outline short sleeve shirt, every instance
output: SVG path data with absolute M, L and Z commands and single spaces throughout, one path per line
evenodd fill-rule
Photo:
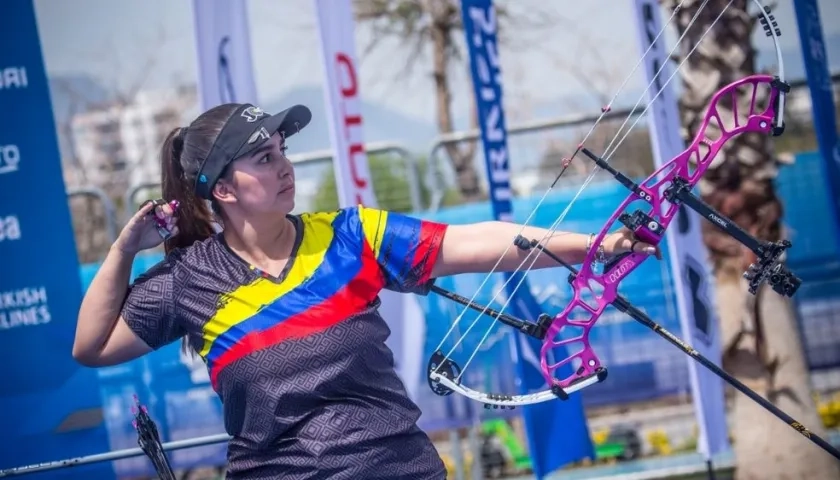
M 228 248 L 219 234 L 185 249 L 174 251 L 132 284 L 121 314 L 131 329 L 154 350 L 185 336 L 207 365 L 212 384 L 223 402 L 225 429 L 233 437 L 228 448 L 229 479 L 444 479 L 445 468 L 428 436 L 415 425 L 421 413 L 395 372 L 393 355 L 385 343 L 391 331 L 377 311 L 381 289 L 426 294 L 432 281 L 430 277 L 447 226 L 391 212 L 358 206 L 327 213 L 304 214 L 292 217 L 297 227 L 297 240 L 284 274 L 276 279 L 247 264 Z

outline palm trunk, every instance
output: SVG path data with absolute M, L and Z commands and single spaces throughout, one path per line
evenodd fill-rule
M 756 297 L 749 295 L 741 275 L 754 258 L 750 252 L 708 222 L 704 222 L 704 241 L 709 250 L 716 280 L 716 293 L 723 346 L 723 366 L 730 373 L 820 436 L 825 435 L 811 395 L 809 375 L 791 301 L 764 287 Z M 760 239 L 774 241 L 781 239 L 783 207 L 773 185 L 778 165 L 773 153 L 772 138 L 762 135 L 744 134 L 730 140 L 700 184 L 701 195 L 708 203 Z M 745 396 L 737 393 L 732 398 L 732 419 L 737 480 L 751 480 L 840 478 L 840 469 L 833 458 Z M 703 119 L 712 95 L 725 85 L 756 72 L 751 36 L 756 21 L 747 12 L 748 0 L 736 0 L 682 67 L 684 93 L 680 99 L 682 119 L 687 141 L 693 138 Z M 728 2 L 723 0 L 711 0 L 686 36 L 681 49 L 684 56 L 700 38 Z M 702 2 L 689 0 L 677 16 L 678 33 L 682 35 Z M 749 107 L 749 101 L 739 101 L 739 110 Z M 672 10 L 677 2 L 666 0 Z
M 454 36 L 458 31 L 455 27 L 460 20 L 460 11 L 454 3 L 449 1 L 443 2 L 437 1 L 427 4 L 426 7 L 431 17 L 430 33 L 432 46 L 433 72 L 437 110 L 437 121 L 439 131 L 444 134 L 451 133 L 455 131 L 451 105 L 452 99 L 450 84 L 449 68 L 452 62 Z M 482 196 L 478 172 L 474 162 L 476 142 L 469 142 L 463 146 L 456 143 L 446 143 L 444 147 L 454 171 L 459 191 L 466 202 L 480 200 Z M 477 127 L 477 113 L 474 102 L 470 120 L 473 128 Z

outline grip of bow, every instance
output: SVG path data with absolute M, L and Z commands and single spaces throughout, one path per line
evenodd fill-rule
M 591 330 L 606 308 L 617 300 L 619 283 L 646 259 L 648 255 L 632 252 L 623 253 L 607 261 L 599 273 L 593 268 L 597 250 L 617 220 L 628 228 L 643 242 L 658 246 L 683 202 L 719 226 L 724 222 L 731 222 L 693 195 L 691 191 L 730 139 L 746 132 L 780 135 L 785 128 L 780 113 L 789 86 L 775 77 L 767 75 L 754 75 L 729 84 L 714 94 L 698 131 L 688 148 L 663 165 L 640 184 L 611 167 L 605 160 L 582 148 L 583 153 L 627 187 L 631 192 L 611 216 L 593 242 L 578 274 L 570 276 L 573 298 L 564 310 L 553 318 L 541 350 L 541 369 L 548 383 L 555 389 L 565 389 L 596 376 L 600 379 L 606 376 L 606 370 L 589 342 Z M 753 250 L 761 250 L 767 263 L 755 268 L 765 275 L 760 281 L 773 275 L 784 276 L 777 259 L 786 245 L 762 244 L 757 244 Z M 561 346 L 570 354 L 556 362 L 553 353 Z M 629 207 L 641 201 L 641 207 L 628 214 Z M 784 290 L 792 295 L 795 286 Z

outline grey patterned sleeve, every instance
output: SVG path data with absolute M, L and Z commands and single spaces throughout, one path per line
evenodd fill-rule
M 156 350 L 178 339 L 186 333 L 178 315 L 177 301 L 179 297 L 176 287 L 173 270 L 175 265 L 172 257 L 167 257 L 137 278 L 130 287 L 121 312 L 122 316 L 131 330 L 152 348 Z

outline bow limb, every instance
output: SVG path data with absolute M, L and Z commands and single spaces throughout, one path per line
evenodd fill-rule
M 429 384 L 434 393 L 443 396 L 449 395 L 454 392 L 466 397 L 484 404 L 486 408 L 511 408 L 560 399 L 565 400 L 572 393 L 604 380 L 607 374 L 606 370 L 599 371 L 597 375 L 573 383 L 565 388 L 552 387 L 546 390 L 528 394 L 516 395 L 500 394 L 479 392 L 461 384 L 460 379 L 460 368 L 451 360 L 446 358 L 442 352 L 439 351 L 432 355 L 429 365 Z

